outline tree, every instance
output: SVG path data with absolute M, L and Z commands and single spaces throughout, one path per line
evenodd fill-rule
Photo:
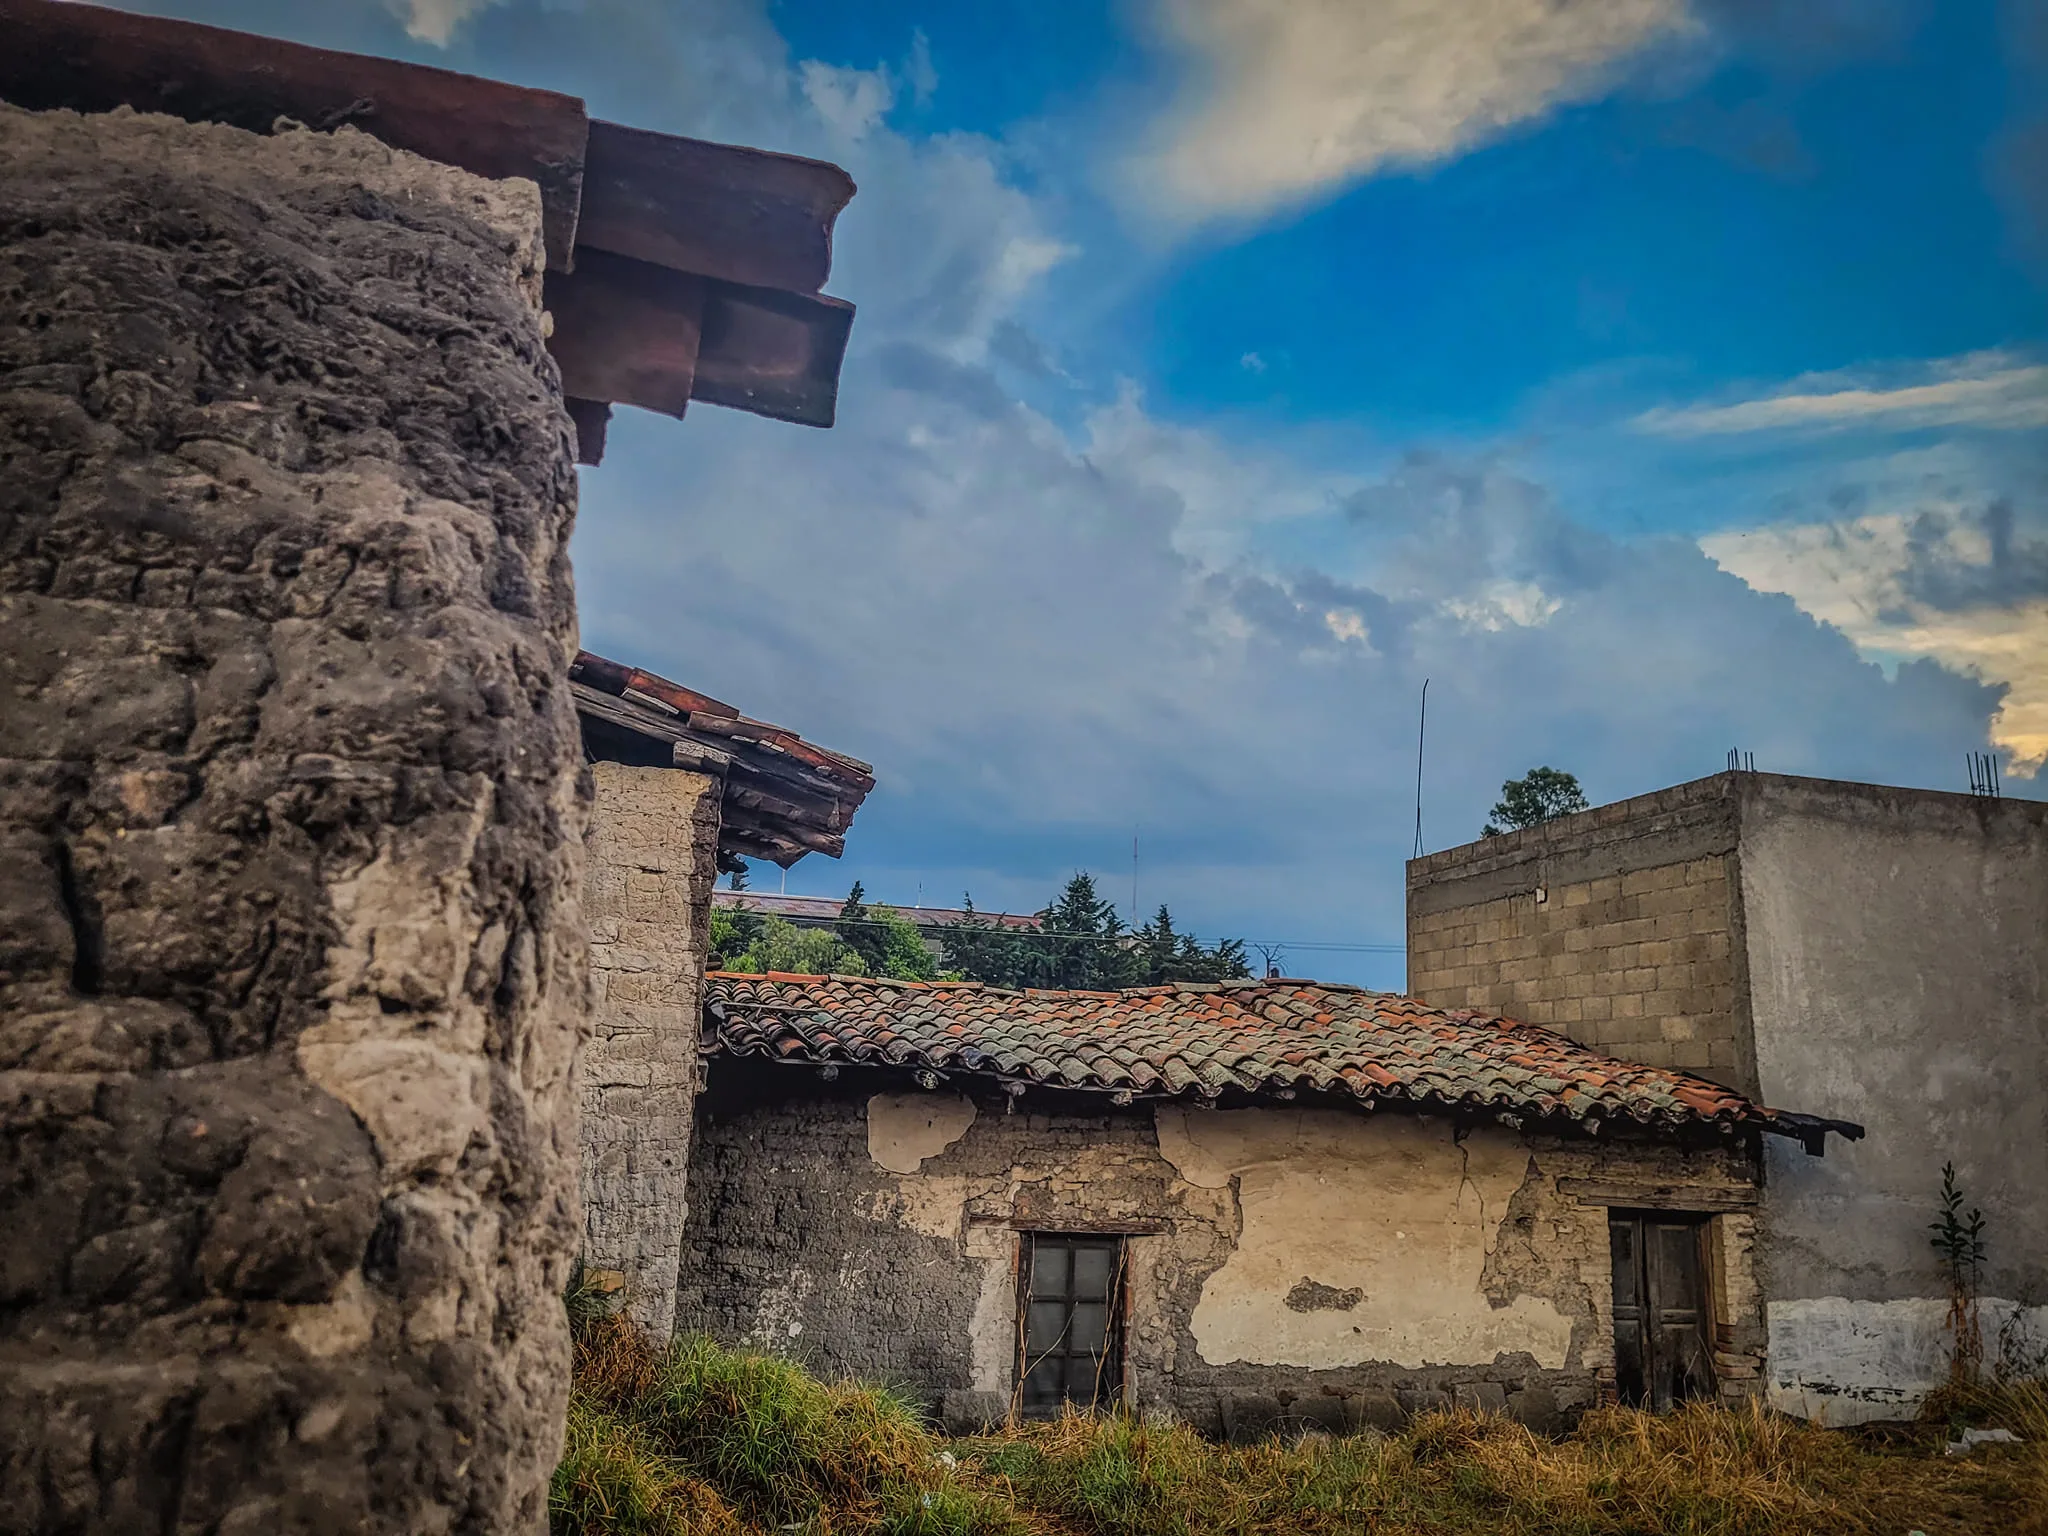
M 876 966 L 886 944 L 871 919 L 870 909 L 865 902 L 863 884 L 857 879 L 852 886 L 834 925 L 834 931 L 846 946 L 861 956 L 870 974 L 877 974 Z
M 744 862 L 740 862 L 730 871 L 728 879 L 728 889 L 738 892 L 745 892 L 749 887 L 749 872 Z
M 1132 983 L 1137 968 L 1127 950 L 1127 931 L 1112 902 L 1099 896 L 1091 874 L 1077 870 L 1053 902 L 1038 914 L 1042 937 L 1032 943 L 1025 971 L 1027 985 L 1051 988 L 1109 990 Z
M 907 980 L 930 980 L 936 975 L 936 962 L 920 930 L 891 907 L 867 904 L 863 885 L 856 880 L 833 927 L 839 940 L 863 961 L 864 974 Z
M 1162 903 L 1152 920 L 1138 930 L 1136 952 L 1141 973 L 1134 984 L 1157 985 L 1175 981 L 1213 982 L 1249 977 L 1250 971 L 1242 940 L 1225 940 L 1205 949 L 1192 934 L 1176 932 L 1169 909 Z
M 1588 803 L 1574 774 L 1545 766 L 1532 769 L 1521 778 L 1504 781 L 1501 799 L 1492 809 L 1491 816 L 1483 831 L 1484 836 L 1492 837 L 1534 826 L 1587 809 Z
M 1208 947 L 1176 928 L 1169 910 L 1163 905 L 1149 922 L 1134 930 L 1126 926 L 1110 901 L 1102 899 L 1090 874 L 1078 872 L 1038 916 L 1036 929 L 1000 926 L 976 913 L 970 894 L 963 898 L 963 919 L 941 930 L 949 974 L 995 986 L 1105 990 L 1178 981 L 1217 981 L 1250 975 L 1241 941 L 1228 940 Z
M 1020 935 L 977 913 L 970 893 L 964 893 L 961 919 L 939 930 L 949 972 L 962 980 L 972 980 L 995 986 L 1020 986 L 1027 947 L 1018 941 Z
M 820 928 L 800 928 L 772 915 L 761 919 L 759 934 L 745 949 L 724 955 L 724 970 L 761 975 L 770 971 L 807 975 L 835 974 L 869 975 L 865 961 L 832 931 Z M 714 946 L 719 939 L 720 917 L 732 915 L 714 908 L 713 930 Z

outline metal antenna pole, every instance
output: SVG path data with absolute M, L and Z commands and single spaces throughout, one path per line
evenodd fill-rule
M 1423 852 L 1422 835 L 1422 796 L 1427 694 L 1430 679 L 1426 678 L 1422 686 L 1418 728 L 1418 740 L 1413 857 L 1420 858 Z

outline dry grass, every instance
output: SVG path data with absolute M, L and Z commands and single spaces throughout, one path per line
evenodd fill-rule
M 1221 1448 L 1184 1429 L 1124 1417 L 1078 1418 L 952 1443 L 929 1434 L 908 1402 L 882 1389 L 816 1381 L 790 1362 L 685 1339 L 658 1353 L 621 1321 L 585 1318 L 577 1326 L 576 1393 L 551 1505 L 556 1536 L 854 1536 L 968 1536 L 1338 1536 L 1863 1536 L 2048 1536 L 2048 1390 L 2026 1385 L 1936 1405 L 1960 1422 L 2001 1422 L 2028 1444 L 1952 1461 L 1939 1455 L 1948 1424 L 1855 1433 L 1828 1431 L 1760 1411 L 1695 1407 L 1662 1418 L 1612 1408 L 1588 1416 L 1571 1436 L 1551 1441 L 1504 1420 L 1455 1413 L 1421 1418 L 1399 1433 Z
M 1861 1510 L 1824 1487 L 1824 1474 L 1858 1454 L 1841 1438 L 1762 1413 L 1696 1408 L 1663 1419 L 1617 1409 L 1591 1415 L 1567 1440 L 1550 1441 L 1506 1420 L 1463 1414 L 1430 1415 L 1396 1435 L 1231 1448 L 1215 1447 L 1183 1428 L 1080 1418 L 975 1443 L 973 1456 L 988 1472 L 1007 1476 L 1024 1505 L 1103 1536 L 1193 1536 L 1199 1532 L 1540 1532 L 1571 1536 L 1651 1532 L 1706 1536 L 1814 1536 L 1869 1528 Z

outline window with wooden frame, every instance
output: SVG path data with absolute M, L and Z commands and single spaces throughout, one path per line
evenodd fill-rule
M 1660 1210 L 1608 1212 L 1612 1264 L 1617 1394 L 1623 1403 L 1662 1412 L 1685 1400 L 1714 1396 L 1712 1301 L 1708 1285 L 1708 1217 Z
M 1126 1245 L 1121 1235 L 1027 1232 L 1021 1237 L 1018 1390 L 1018 1411 L 1026 1418 L 1057 1417 L 1069 1405 L 1084 1410 L 1111 1404 L 1121 1397 L 1123 1368 L 1123 1322 Z

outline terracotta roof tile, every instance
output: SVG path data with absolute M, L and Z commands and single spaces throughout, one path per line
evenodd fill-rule
M 812 1062 L 911 1065 L 937 1072 L 988 1075 L 1104 1092 L 1268 1096 L 1308 1089 L 1347 1091 L 1358 1098 L 1566 1118 L 1594 1131 L 1601 1120 L 1627 1120 L 1669 1132 L 1688 1126 L 1751 1127 L 1801 1137 L 1812 1151 L 1827 1128 L 1859 1136 L 1860 1128 L 1765 1108 L 1718 1084 L 1686 1074 L 1608 1057 L 1544 1028 L 1470 1010 L 1434 1008 L 1410 997 L 1292 981 L 1150 987 L 1123 992 L 1011 991 L 972 984 L 887 982 L 867 978 L 713 973 L 706 982 L 706 1052 Z

